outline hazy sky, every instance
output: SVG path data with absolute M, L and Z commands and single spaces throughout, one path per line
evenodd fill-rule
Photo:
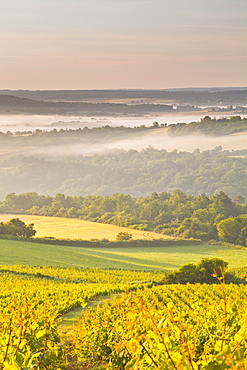
M 0 89 L 61 89 L 122 88 L 162 88 L 185 87 L 237 86 L 247 86 L 247 0 L 68 0 L 0 0 Z

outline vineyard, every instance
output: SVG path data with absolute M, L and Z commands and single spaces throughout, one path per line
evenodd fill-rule
M 133 278 L 137 280 L 149 280 L 159 274 L 139 272 L 138 273 L 113 271 L 92 269 L 82 269 L 42 268 L 15 266 L 1 266 L 0 287 L 1 292 L 0 305 L 1 314 L 0 319 L 0 370 L 39 369 L 66 369 L 67 340 L 58 334 L 58 326 L 62 314 L 77 306 L 85 307 L 88 301 L 100 295 L 102 296 L 118 292 L 122 292 L 133 288 L 136 284 L 128 284 Z
M 95 364 L 100 359 L 104 359 L 110 368 L 117 369 L 226 369 L 247 369 L 247 318 L 246 314 L 247 302 L 247 289 L 235 286 L 192 286 L 187 286 L 177 286 L 155 287 L 151 290 L 146 289 L 125 295 L 111 303 L 107 303 L 102 307 L 87 312 L 82 318 L 79 324 L 78 334 L 75 338 L 75 353 L 82 363 L 95 359 Z
M 139 370 L 144 369 L 247 369 L 247 285 L 226 285 L 216 276 L 214 285 L 164 285 L 156 286 L 151 282 L 161 283 L 163 278 L 163 272 L 157 272 L 43 267 L 19 266 L 1 266 L 0 275 L 0 311 L 0 370 L 48 369 L 52 370 L 99 369 Z M 60 329 L 64 314 L 79 307 L 84 308 L 80 318 L 69 335 Z M 113 299 L 93 308 L 87 307 L 89 302 L 97 297 L 111 295 Z

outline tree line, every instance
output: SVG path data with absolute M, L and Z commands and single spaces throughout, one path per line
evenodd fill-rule
M 242 119 L 240 115 L 236 115 L 229 118 L 230 119 L 224 118 L 211 118 L 210 116 L 206 116 L 198 122 L 192 122 L 188 124 L 184 123 L 180 123 L 169 125 L 168 129 L 168 133 L 175 136 L 180 135 L 201 134 L 210 135 L 208 136 L 226 135 L 235 133 L 247 130 L 247 118 Z
M 208 241 L 213 239 L 247 246 L 247 205 L 242 195 L 237 196 L 233 201 L 227 194 L 222 191 L 210 197 L 205 194 L 197 196 L 187 194 L 178 189 L 170 193 L 166 191 L 159 194 L 155 192 L 150 196 L 142 197 L 135 197 L 119 193 L 109 196 L 90 195 L 85 197 L 79 196 L 67 196 L 60 193 L 53 197 L 38 194 L 34 192 L 17 195 L 13 193 L 8 194 L 0 204 L 0 213 L 17 213 L 59 217 L 78 218 L 96 222 L 114 224 L 119 226 L 135 228 L 141 230 L 153 231 L 181 238 L 194 238 Z
M 42 143 L 42 142 L 46 143 L 47 139 L 58 140 L 64 138 L 94 138 L 100 137 L 104 138 L 126 134 L 132 135 L 136 133 L 145 132 L 155 129 L 162 129 L 166 128 L 168 135 L 175 136 L 197 134 L 202 134 L 211 136 L 226 135 L 235 133 L 247 130 L 247 118 L 242 118 L 238 114 L 229 118 L 224 117 L 220 118 L 211 118 L 210 116 L 206 116 L 199 121 L 194 121 L 189 123 L 181 122 L 173 124 L 161 123 L 154 121 L 151 126 L 142 125 L 133 127 L 117 126 L 112 126 L 108 125 L 97 127 L 88 128 L 82 122 L 82 127 L 75 129 L 69 128 L 69 122 L 61 122 L 66 128 L 47 130 L 36 129 L 35 131 L 18 131 L 14 133 L 8 130 L 6 133 L 0 132 L 0 140 L 11 139 L 11 143 L 15 142 L 20 143 L 20 141 L 25 144 L 30 143 L 30 141 Z M 79 121 L 75 123 L 79 124 Z

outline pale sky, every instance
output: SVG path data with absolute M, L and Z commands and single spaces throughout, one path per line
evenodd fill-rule
M 143 88 L 160 89 L 186 87 L 226 87 L 247 86 L 247 0 L 68 0 L 0 0 L 0 89 L 92 89 Z

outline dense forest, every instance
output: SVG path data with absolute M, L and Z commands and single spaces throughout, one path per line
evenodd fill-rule
M 180 190 L 175 190 L 171 193 L 164 192 L 160 194 L 154 193 L 148 197 L 133 198 L 129 195 L 119 194 L 103 197 L 99 196 L 75 197 L 58 194 L 54 197 L 38 195 L 37 193 L 26 193 L 18 195 L 12 193 L 7 195 L 4 201 L 0 202 L 0 213 L 17 213 L 74 218 L 79 218 L 104 223 L 111 223 L 120 226 L 127 226 L 142 230 L 153 230 L 157 232 L 183 238 L 197 238 L 206 241 L 213 239 L 220 239 L 226 242 L 247 246 L 247 207 L 244 196 L 237 196 L 234 203 L 223 191 L 210 197 L 203 194 L 199 196 L 188 195 Z
M 246 170 L 247 166 L 246 150 L 238 151 L 225 151 L 219 146 L 214 149 L 201 152 L 197 149 L 194 153 L 160 150 L 150 147 L 139 152 L 135 150 L 124 151 L 120 150 L 103 155 L 83 156 L 61 159 L 54 157 L 25 157 L 19 154 L 14 156 L 1 156 L 0 161 L 0 194 L 2 198 L 8 193 L 13 192 L 17 193 L 38 191 L 38 193 L 54 195 L 59 192 L 69 195 L 79 195 L 86 196 L 91 194 L 110 195 L 117 193 L 129 194 L 133 196 L 140 196 L 149 195 L 155 192 L 172 191 L 178 188 L 187 193 L 197 195 L 204 193 L 211 195 L 217 192 L 224 191 L 233 199 L 240 194 L 247 198 L 247 174 Z

